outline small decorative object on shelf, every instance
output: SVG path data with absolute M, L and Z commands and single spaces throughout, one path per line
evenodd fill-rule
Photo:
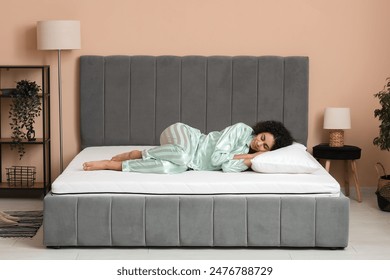
M 12 100 L 10 107 L 9 117 L 11 121 L 10 124 L 12 131 L 12 139 L 14 144 L 11 145 L 11 149 L 17 148 L 20 160 L 26 152 L 22 140 L 35 141 L 35 132 L 33 127 L 36 117 L 40 116 L 41 108 L 41 102 L 38 94 L 42 88 L 33 81 L 22 80 L 17 83 L 15 91 L 11 94 Z
M 4 89 L 0 89 L 1 95 L 5 97 L 11 96 L 15 90 L 15 88 L 2 88 Z
M 13 166 L 9 168 L 6 168 L 7 180 L 9 186 L 12 187 L 33 187 L 34 185 L 35 180 L 36 176 L 36 168 L 33 166 Z

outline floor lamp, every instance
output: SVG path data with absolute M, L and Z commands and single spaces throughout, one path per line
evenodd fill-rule
M 58 81 L 59 103 L 59 122 L 60 144 L 60 171 L 62 174 L 63 168 L 63 152 L 62 119 L 62 92 L 61 69 L 61 51 L 64 50 L 81 49 L 80 38 L 80 22 L 75 20 L 49 20 L 47 21 L 41 21 L 37 22 L 37 46 L 38 50 L 58 50 Z

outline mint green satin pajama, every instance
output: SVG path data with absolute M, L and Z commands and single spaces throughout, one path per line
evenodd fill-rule
M 248 168 L 242 160 L 237 160 L 233 159 L 234 155 L 248 153 L 250 143 L 254 136 L 252 128 L 244 123 L 238 123 L 228 127 L 221 131 L 215 131 L 208 134 L 202 134 L 199 130 L 182 123 L 177 123 L 170 126 L 163 131 L 160 137 L 160 142 L 161 146 L 142 151 L 142 159 L 122 161 L 122 171 L 132 172 L 155 173 L 178 173 L 183 172 L 189 169 L 198 170 L 222 170 L 225 172 L 241 172 Z

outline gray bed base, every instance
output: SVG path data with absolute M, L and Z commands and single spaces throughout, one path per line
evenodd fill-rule
M 308 57 L 244 56 L 235 57 L 219 56 L 206 57 L 198 56 L 107 56 L 83 56 L 80 60 L 80 91 L 81 141 L 82 147 L 112 145 L 157 145 L 160 133 L 168 125 L 178 121 L 184 122 L 205 132 L 221 129 L 236 122 L 244 122 L 251 125 L 260 120 L 274 119 L 284 122 L 298 142 L 306 144 L 307 138 L 308 76 Z M 290 247 L 319 247 L 342 248 L 348 246 L 349 214 L 349 199 L 345 197 L 273 197 L 257 195 L 157 195 L 101 194 L 57 195 L 50 193 L 44 198 L 44 245 L 51 247 L 74 246 L 189 246 Z
M 280 197 L 215 195 L 198 196 L 184 195 L 163 196 L 122 194 L 118 195 L 49 195 L 45 198 L 44 233 L 46 246 L 178 246 L 229 246 L 250 247 L 254 246 L 265 247 L 320 247 L 343 248 L 348 245 L 348 198 L 342 196 L 337 198 L 321 197 Z

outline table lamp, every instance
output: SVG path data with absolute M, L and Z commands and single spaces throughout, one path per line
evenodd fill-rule
M 350 112 L 350 108 L 338 108 L 330 107 L 325 109 L 324 119 L 324 123 L 323 128 L 329 130 L 329 147 L 344 147 L 344 129 L 350 129 L 351 127 Z

